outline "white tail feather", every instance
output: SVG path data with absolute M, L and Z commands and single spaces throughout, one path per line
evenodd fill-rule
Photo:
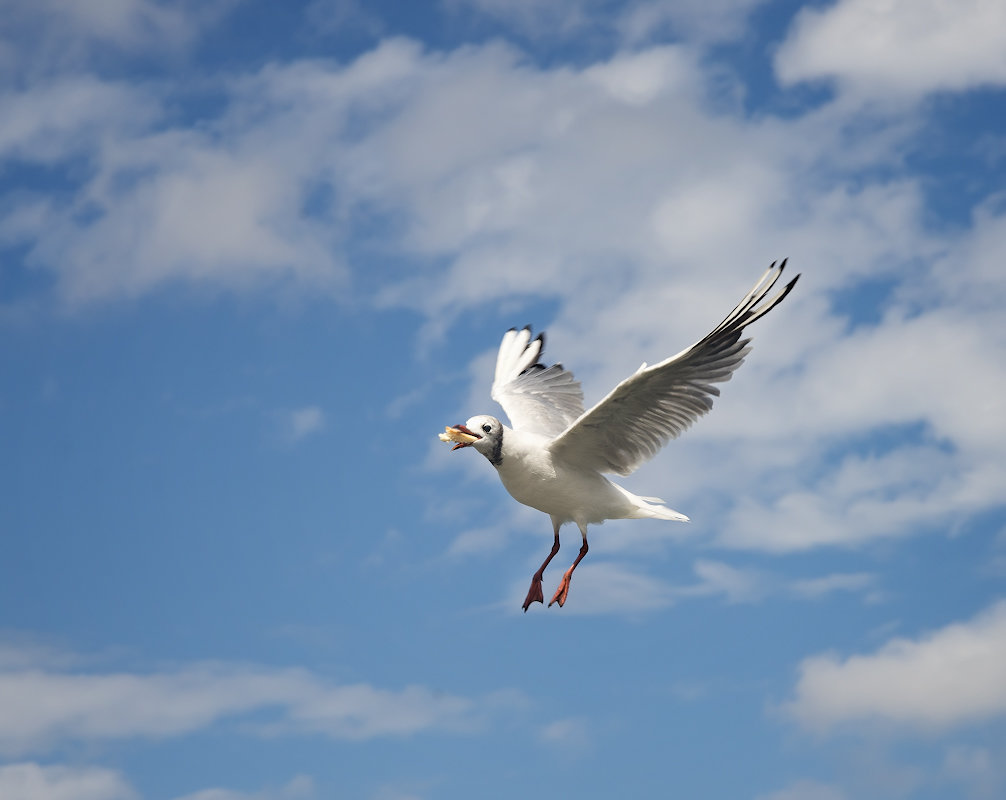
M 624 518 L 652 518 L 685 522 L 691 521 L 687 516 L 662 505 L 664 501 L 659 498 L 635 495 L 617 484 L 612 484 L 630 500 L 634 507 Z

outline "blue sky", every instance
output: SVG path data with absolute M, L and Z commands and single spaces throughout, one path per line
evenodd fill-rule
M 447 0 L 409 3 L 102 0 L 0 1 L 0 746 L 0 796 L 17 800 L 269 800 L 663 796 L 763 800 L 998 798 L 1006 791 L 1006 336 L 1001 309 L 1006 298 L 1006 6 L 983 0 L 776 2 L 757 0 Z M 708 416 L 625 483 L 691 516 L 691 524 L 624 520 L 595 528 L 565 608 L 519 610 L 530 578 L 551 543 L 549 519 L 510 500 L 485 459 L 438 443 L 441 426 L 496 409 L 488 397 L 495 346 L 511 325 L 548 329 L 548 355 L 577 373 L 590 405 L 639 365 L 674 354 L 713 327 L 775 258 L 804 275 L 789 299 L 753 329 L 756 347 Z M 548 596 L 580 540 L 569 528 L 544 584 Z

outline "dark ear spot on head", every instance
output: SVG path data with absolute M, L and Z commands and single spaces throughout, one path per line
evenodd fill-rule
M 501 465 L 502 459 L 503 431 L 500 429 L 499 434 L 495 439 L 493 448 L 489 456 L 490 462 L 497 468 Z

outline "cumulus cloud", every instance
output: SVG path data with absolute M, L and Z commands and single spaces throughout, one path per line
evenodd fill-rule
M 875 653 L 844 658 L 829 654 L 810 657 L 801 663 L 793 698 L 785 708 L 804 727 L 825 732 L 839 725 L 884 723 L 916 731 L 938 731 L 1006 715 L 1006 683 L 1002 676 L 1002 664 L 1006 662 L 1006 601 L 1000 601 L 969 621 L 952 624 L 916 639 L 897 638 L 888 642 Z
M 49 80 L 7 98 L 16 114 L 0 123 L 0 151 L 9 159 L 45 159 L 47 164 L 83 163 L 59 192 L 44 198 L 17 191 L 0 204 L 0 242 L 25 249 L 27 265 L 52 276 L 61 299 L 72 306 L 144 295 L 170 285 L 244 290 L 279 286 L 358 294 L 379 307 L 416 309 L 427 322 L 423 340 L 430 346 L 467 311 L 545 298 L 555 303 L 548 350 L 576 371 L 591 404 L 645 360 L 652 363 L 690 344 L 716 324 L 771 260 L 788 254 L 805 276 L 789 300 L 753 331 L 755 349 L 710 416 L 674 446 L 677 462 L 663 456 L 646 469 L 642 493 L 666 496 L 685 514 L 698 504 L 711 510 L 695 524 L 720 531 L 720 544 L 777 552 L 911 535 L 999 504 L 1006 422 L 994 405 L 1006 390 L 1006 344 L 995 299 L 1006 293 L 997 255 L 1006 236 L 1006 214 L 990 199 L 976 207 L 970 227 L 939 233 L 927 226 L 923 181 L 876 167 L 896 163 L 918 132 L 914 118 L 863 125 L 859 111 L 837 102 L 790 118 L 747 117 L 713 79 L 696 49 L 680 45 L 638 47 L 579 67 L 534 65 L 518 49 L 498 43 L 432 52 L 407 39 L 388 39 L 346 64 L 324 61 L 277 62 L 220 84 L 221 102 L 194 123 L 165 115 L 175 97 L 160 87 L 142 87 L 142 114 L 127 122 L 137 92 L 94 78 L 75 78 L 99 101 L 100 115 L 82 106 L 56 113 L 45 99 L 70 90 Z M 870 319 L 858 320 L 838 300 L 880 280 L 891 288 Z M 470 396 L 484 409 L 492 354 L 475 352 Z M 379 280 L 354 266 L 350 251 L 396 255 Z M 848 442 L 891 431 L 916 431 L 868 454 Z M 385 233 L 379 243 L 359 234 L 376 220 Z
M 974 230 L 939 238 L 924 226 L 925 202 L 918 182 L 908 178 L 854 184 L 841 176 L 890 160 L 914 129 L 882 125 L 851 135 L 855 115 L 837 105 L 789 122 L 766 120 L 746 122 L 703 106 L 703 80 L 687 50 L 658 48 L 590 66 L 581 71 L 539 71 L 513 62 L 506 51 L 479 53 L 469 70 L 493 76 L 493 110 L 459 93 L 464 81 L 445 72 L 441 85 L 454 104 L 458 129 L 471 132 L 459 159 L 413 167 L 410 154 L 402 148 L 402 165 L 380 183 L 398 184 L 397 198 L 422 198 L 417 233 L 408 232 L 405 245 L 448 256 L 448 266 L 385 288 L 380 301 L 417 307 L 442 327 L 458 310 L 527 296 L 557 299 L 548 352 L 582 378 L 589 406 L 644 361 L 656 361 L 697 339 L 718 321 L 772 257 L 788 251 L 804 278 L 787 304 L 753 331 L 755 349 L 710 416 L 673 447 L 682 457 L 646 466 L 643 491 L 673 498 L 672 504 L 687 513 L 697 493 L 724 491 L 724 515 L 709 522 L 727 545 L 777 551 L 866 542 L 925 531 L 997 503 L 1002 474 L 994 452 L 1006 438 L 993 406 L 1006 389 L 1005 344 L 990 298 L 1002 293 L 1002 274 L 993 268 L 1002 217 L 993 207 L 979 212 Z M 871 320 L 855 325 L 834 297 L 879 279 L 893 286 Z M 471 391 L 473 408 L 484 409 L 492 361 L 480 352 Z M 407 131 L 393 118 L 377 138 L 382 149 L 397 153 Z M 882 449 L 865 454 L 847 441 L 899 430 Z M 426 116 L 412 108 L 402 117 L 423 140 Z M 529 71 L 542 79 L 533 93 L 520 77 Z M 724 462 L 735 466 L 733 483 L 724 483 Z M 849 164 L 836 164 L 834 153 L 851 154 Z M 491 270 L 492 286 L 472 279 Z M 492 131 L 481 132 L 482 119 L 495 119 Z M 513 110 L 506 121 L 494 116 L 505 106 Z
M 29 89 L 23 88 L 0 93 L 0 160 L 13 159 L 43 164 L 57 164 L 75 156 L 91 157 L 100 140 L 108 136 L 124 136 L 141 130 L 159 117 L 161 108 L 143 90 L 129 84 L 101 80 L 89 74 L 57 77 L 37 83 Z
M 843 0 L 823 8 L 802 8 L 775 59 L 776 73 L 785 84 L 831 77 L 859 92 L 915 96 L 934 91 L 1006 85 L 1006 8 L 997 0 L 889 0 L 879 3 L 872 0 Z
M 255 711 L 263 718 L 251 728 L 266 734 L 314 733 L 338 739 L 361 740 L 384 736 L 406 736 L 429 730 L 467 731 L 476 730 L 499 701 L 493 696 L 477 699 L 448 694 L 421 686 L 408 686 L 394 691 L 365 684 L 335 684 L 301 669 L 278 670 L 222 664 L 194 664 L 167 671 L 144 673 L 67 671 L 39 665 L 31 669 L 21 665 L 0 671 L 0 753 L 11 755 L 45 752 L 62 742 L 95 741 L 132 737 L 165 737 L 181 735 L 228 720 L 240 720 Z

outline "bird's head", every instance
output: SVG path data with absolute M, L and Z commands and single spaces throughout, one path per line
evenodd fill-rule
M 487 415 L 479 415 L 469 419 L 465 424 L 459 424 L 445 429 L 445 433 L 440 434 L 441 440 L 455 442 L 453 450 L 465 447 L 473 447 L 495 464 L 499 461 L 502 444 L 502 438 L 503 426 L 497 418 Z

